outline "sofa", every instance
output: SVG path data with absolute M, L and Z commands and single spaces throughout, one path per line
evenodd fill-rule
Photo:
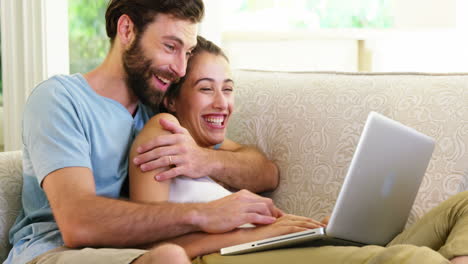
M 256 146 L 279 166 L 281 177 L 279 187 L 273 192 L 264 194 L 273 198 L 277 205 L 288 213 L 303 215 L 319 219 L 331 213 L 369 111 L 376 111 L 426 134 L 436 139 L 436 147 L 407 223 L 412 223 L 433 207 L 448 197 L 468 188 L 468 74 L 381 73 L 290 72 L 235 70 L 234 74 L 236 99 L 235 113 L 230 122 L 228 137 L 243 144 Z M 21 151 L 0 153 L 0 260 L 4 259 L 9 249 L 8 232 L 20 208 L 20 197 L 22 182 Z

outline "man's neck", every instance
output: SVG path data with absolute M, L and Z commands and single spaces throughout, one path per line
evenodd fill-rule
M 83 75 L 91 87 L 97 94 L 115 100 L 124 106 L 129 112 L 133 116 L 137 110 L 138 100 L 136 96 L 131 91 L 127 85 L 125 79 L 125 72 L 123 68 L 121 57 L 115 50 L 111 50 L 102 64 L 88 73 Z

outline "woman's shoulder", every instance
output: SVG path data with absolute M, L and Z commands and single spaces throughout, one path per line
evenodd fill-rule
M 173 115 L 169 113 L 159 113 L 155 115 L 147 122 L 152 123 L 154 123 L 159 124 L 159 120 L 162 119 L 163 119 L 179 124 L 178 118 Z

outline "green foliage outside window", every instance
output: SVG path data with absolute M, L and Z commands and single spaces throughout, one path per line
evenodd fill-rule
M 281 9 L 282 15 L 274 18 L 280 20 L 284 20 L 283 23 L 287 23 L 289 29 L 326 28 L 391 28 L 393 24 L 393 20 L 391 15 L 390 0 L 287 0 L 238 0 L 243 2 L 239 6 L 238 13 L 245 13 L 256 12 L 275 9 Z M 311 25 L 311 21 L 319 22 L 316 25 Z
M 69 41 L 70 63 L 70 73 L 74 73 L 78 72 L 85 73 L 94 68 L 102 62 L 108 51 L 110 43 L 105 31 L 105 13 L 107 6 L 108 0 L 69 0 Z

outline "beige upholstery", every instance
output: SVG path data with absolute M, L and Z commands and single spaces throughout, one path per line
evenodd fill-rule
M 0 261 L 3 262 L 7 255 L 10 247 L 8 237 L 8 233 L 9 229 L 14 222 L 17 214 L 21 207 L 21 197 L 20 197 L 22 185 L 22 162 L 21 158 L 22 156 L 20 151 L 13 152 L 6 152 L 0 153 Z
M 468 75 L 381 74 L 303 73 L 259 72 L 255 71 L 236 71 L 234 75 L 236 83 L 236 113 L 230 124 L 229 137 L 241 143 L 256 145 L 278 164 L 281 174 L 281 181 L 278 189 L 270 194 L 279 206 L 287 212 L 320 218 L 330 213 L 335 201 L 369 111 L 377 111 L 436 138 L 437 145 L 411 215 L 410 223 L 444 199 L 468 188 Z M 21 183 L 21 157 L 19 152 L 0 153 L 0 259 L 7 253 L 7 231 L 13 222 L 19 207 Z
M 332 209 L 353 154 L 367 115 L 371 111 L 379 112 L 431 136 L 436 139 L 437 145 L 411 215 L 410 222 L 449 196 L 466 189 L 468 185 L 468 75 L 385 74 L 305 73 L 294 73 L 239 71 L 235 73 L 237 99 L 236 100 L 237 112 L 230 124 L 230 138 L 242 143 L 256 145 L 278 164 L 281 174 L 280 187 L 271 195 L 280 207 L 290 213 L 305 215 L 320 218 L 330 213 Z

